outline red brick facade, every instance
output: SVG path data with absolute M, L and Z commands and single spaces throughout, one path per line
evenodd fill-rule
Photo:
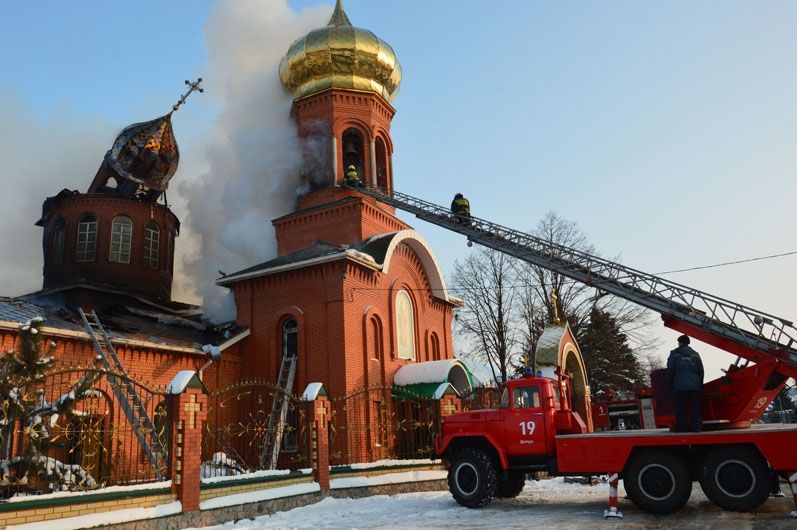
M 169 301 L 171 297 L 174 245 L 179 229 L 179 220 L 166 206 L 123 197 L 99 194 L 84 194 L 63 192 L 57 196 L 48 200 L 47 218 L 39 222 L 43 226 L 44 268 L 43 289 L 47 290 L 76 284 L 82 281 L 138 292 L 154 300 Z M 130 249 L 129 263 L 113 262 L 110 258 L 112 223 L 117 216 L 124 216 L 132 220 L 132 238 Z M 87 215 L 92 215 L 96 220 L 96 242 L 92 258 L 80 260 L 76 259 L 79 222 Z M 157 228 L 157 263 L 145 261 L 144 251 L 145 239 L 145 227 Z
M 392 189 L 390 122 L 395 110 L 376 94 L 340 89 L 332 89 L 295 101 L 293 111 L 302 138 L 312 135 L 328 143 L 335 180 L 320 179 L 306 171 L 303 177 L 309 191 L 298 198 L 296 212 L 274 220 L 279 256 L 288 256 L 285 261 L 222 283 L 232 289 L 237 307 L 237 325 L 251 329 L 251 335 L 241 343 L 243 374 L 276 381 L 283 353 L 283 324 L 290 319 L 298 326 L 298 360 L 294 392 L 300 392 L 310 382 L 322 382 L 332 396 L 342 396 L 359 389 L 389 387 L 398 368 L 409 363 L 453 358 L 451 339 L 452 310 L 458 303 L 447 295 L 441 273 L 429 247 L 408 225 L 396 217 L 394 209 L 338 185 L 342 180 L 346 163 L 354 164 L 363 183 Z M 411 305 L 413 355 L 399 356 L 397 297 L 405 292 Z M 322 243 L 339 247 L 339 253 L 308 259 L 287 259 Z M 377 450 L 361 448 L 348 454 L 352 462 L 380 457 Z M 369 241 L 382 240 L 386 247 L 370 255 Z M 352 138 L 363 140 L 357 145 Z

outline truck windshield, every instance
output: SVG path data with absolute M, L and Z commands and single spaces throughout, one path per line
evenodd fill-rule
M 508 408 L 509 406 L 509 390 L 506 388 L 504 388 L 501 398 L 499 406 L 499 408 Z
M 514 388 L 513 393 L 513 398 L 515 405 L 515 409 L 536 408 L 541 408 L 539 388 L 535 386 L 529 386 L 527 387 Z

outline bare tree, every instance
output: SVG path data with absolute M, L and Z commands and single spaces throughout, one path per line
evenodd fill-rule
M 648 330 L 651 319 L 651 313 L 642 307 L 625 300 L 600 291 L 550 270 L 523 262 L 519 266 L 518 277 L 524 285 L 523 294 L 534 299 L 530 301 L 524 300 L 523 305 L 529 307 L 543 307 L 546 313 L 546 323 L 554 320 L 553 299 L 557 304 L 557 315 L 563 320 L 567 321 L 577 338 L 581 338 L 585 328 L 589 323 L 591 314 L 594 309 L 611 314 L 619 330 L 626 335 L 636 353 L 646 353 L 653 350 L 657 344 L 649 336 Z M 549 211 L 539 222 L 532 233 L 557 247 L 565 247 L 589 254 L 599 255 L 596 249 L 574 221 L 567 220 L 554 211 Z M 563 251 L 554 250 L 554 255 L 563 255 Z
M 454 292 L 466 300 L 466 306 L 457 313 L 456 325 L 461 332 L 472 341 L 475 350 L 468 356 L 478 358 L 489 367 L 496 382 L 501 383 L 506 382 L 513 358 L 517 356 L 518 334 L 515 329 L 517 310 L 516 306 L 518 299 L 516 288 L 517 284 L 513 259 L 505 254 L 489 249 L 480 248 L 469 255 L 465 260 L 455 262 L 453 278 Z

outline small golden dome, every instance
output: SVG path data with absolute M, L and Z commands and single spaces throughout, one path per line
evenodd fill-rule
M 374 92 L 390 103 L 397 97 L 402 74 L 401 67 L 392 48 L 370 31 L 352 26 L 342 6 L 341 0 L 337 0 L 336 7 L 327 26 L 312 31 L 292 44 L 280 65 L 279 72 L 282 83 L 292 92 L 295 100 L 333 87 Z

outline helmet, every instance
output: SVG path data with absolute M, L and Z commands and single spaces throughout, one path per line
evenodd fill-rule
M 463 196 L 461 193 L 457 193 L 455 196 L 455 199 L 459 199 L 464 197 Z
M 353 165 L 349 165 L 351 166 L 348 166 L 347 170 L 356 170 L 355 166 Z

